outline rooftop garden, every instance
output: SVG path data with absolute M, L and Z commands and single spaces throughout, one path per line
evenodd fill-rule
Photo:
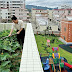
M 49 35 L 35 35 L 37 45 L 39 53 L 39 54 L 43 54 L 52 53 L 52 47 L 59 47 L 59 48 L 59 52 L 61 56 L 62 57 L 66 58 L 68 62 L 68 63 L 72 65 L 72 53 L 70 53 L 67 51 L 61 48 L 59 46 L 60 44 L 64 44 L 58 39 L 59 37 L 53 35 L 47 36 Z M 51 40 L 50 41 L 50 47 L 47 47 L 47 39 Z M 43 57 L 47 55 L 42 55 Z
M 8 30 L 0 32 L 0 72 L 19 72 L 20 63 L 21 59 L 21 55 L 22 53 L 21 52 L 22 48 L 18 42 L 17 41 L 16 35 L 3 39 L 1 38 L 7 36 L 8 36 L 10 31 L 11 30 Z M 15 31 L 14 30 L 13 34 L 17 33 Z

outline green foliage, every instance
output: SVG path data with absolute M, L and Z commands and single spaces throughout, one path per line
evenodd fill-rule
M 2 54 L 4 55 L 0 54 L 1 59 L 0 57 L 0 61 L 6 60 L 10 58 L 12 58 L 12 56 L 8 53 L 4 53 Z
M 16 58 L 17 58 L 17 62 L 18 62 L 19 59 L 21 59 L 20 57 L 22 56 L 18 57 L 19 56 L 19 53 L 22 53 L 20 51 L 22 48 L 20 47 L 20 44 L 18 42 L 16 37 L 16 35 L 11 37 L 8 37 L 8 38 L 2 40 L 2 39 L 0 40 L 0 63 L 2 64 L 0 65 L 0 72 L 10 72 L 11 70 L 12 72 L 18 72 L 19 71 L 19 65 L 16 66 L 17 63 L 16 63 Z M 7 30 L 7 31 L 2 31 L 2 32 L 0 32 L 0 38 L 4 37 L 9 35 L 10 30 Z M 13 33 L 17 33 L 15 31 Z M 19 64 L 21 63 L 19 62 Z M 15 70 L 13 71 L 13 69 Z M 13 68 L 13 69 L 10 68 Z M 12 67 L 12 66 L 14 66 Z M 18 51 L 18 52 L 17 51 Z M 20 54 L 21 55 L 21 54 Z M 16 66 L 16 67 L 15 66 Z M 15 69 L 14 69 L 15 68 Z
M 3 67 L 7 65 L 9 62 L 10 64 L 10 61 L 6 61 L 2 63 L 1 66 Z
M 0 68 L 0 72 L 10 72 L 10 69 L 8 69 Z
M 35 35 L 35 38 L 36 38 L 36 43 L 37 43 L 38 51 L 39 51 L 39 54 L 47 54 L 47 51 L 48 53 L 52 53 L 52 47 L 58 47 L 58 45 L 63 44 L 58 38 L 58 37 L 55 36 L 48 36 L 48 35 L 44 35 L 44 36 L 43 35 Z M 70 53 L 60 48 L 59 49 L 60 56 L 65 57 L 70 65 L 71 64 L 72 65 L 72 53 Z M 51 47 L 48 47 L 46 48 L 46 43 L 48 42 L 46 41 L 48 39 L 50 40 L 50 45 Z M 54 38 L 54 42 L 52 42 Z M 46 56 L 46 55 L 42 55 L 42 56 Z M 46 48 L 46 49 L 45 48 Z

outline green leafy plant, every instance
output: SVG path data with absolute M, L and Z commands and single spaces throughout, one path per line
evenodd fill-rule
M 9 71 L 14 72 L 18 72 L 19 70 L 20 61 L 21 57 L 21 52 L 20 52 L 22 48 L 21 47 L 17 40 L 16 35 L 14 36 L 3 39 L 0 40 L 0 72 L 11 72 Z M 7 36 L 8 36 L 8 35 L 10 31 L 11 30 L 6 30 L 8 31 L 4 31 L 0 32 L 0 38 Z M 15 30 L 14 33 L 16 33 Z M 17 66 L 17 64 L 18 64 L 18 65 Z

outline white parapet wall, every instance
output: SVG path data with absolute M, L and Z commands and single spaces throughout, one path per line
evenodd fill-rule
M 4 30 L 10 30 L 13 24 L 14 23 L 0 23 L 0 32 Z M 26 24 L 24 21 L 25 27 L 26 27 L 27 22 Z M 14 30 L 16 30 L 15 28 Z
M 6 30 L 10 30 L 12 26 L 13 23 L 0 23 L 0 31 Z
M 31 23 L 27 23 L 27 28 L 26 29 L 24 42 L 22 54 L 20 66 L 19 72 L 43 72 L 43 70 L 40 58 L 37 46 L 35 38 L 32 27 Z

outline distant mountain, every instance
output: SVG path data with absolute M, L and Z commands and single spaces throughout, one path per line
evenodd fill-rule
M 33 8 L 46 10 L 49 9 L 50 10 L 54 9 L 58 9 L 58 7 L 56 8 L 51 8 L 39 6 L 30 5 L 26 5 L 26 8 L 30 10 Z

